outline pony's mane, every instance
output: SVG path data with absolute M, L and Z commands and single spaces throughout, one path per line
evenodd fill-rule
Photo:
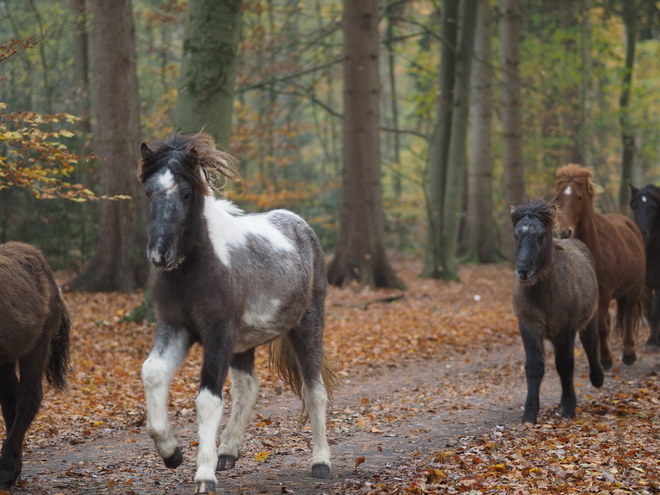
M 556 181 L 558 188 L 563 188 L 572 183 L 576 184 L 583 188 L 592 197 L 597 193 L 597 189 L 591 179 L 592 172 L 589 168 L 574 164 L 568 164 L 559 168 L 556 173 Z
M 162 142 L 157 143 L 151 147 L 143 144 L 142 149 L 143 158 L 139 161 L 138 174 L 138 179 L 143 183 L 158 170 L 164 166 L 168 166 L 176 173 L 181 175 L 192 185 L 193 189 L 203 194 L 209 194 L 212 190 L 219 193 L 224 186 L 221 182 L 220 177 L 240 182 L 240 177 L 234 166 L 234 160 L 230 155 L 217 149 L 215 142 L 209 134 L 201 133 L 188 135 L 180 134 L 171 135 Z
M 539 219 L 545 226 L 550 227 L 554 225 L 556 213 L 556 207 L 540 199 L 527 199 L 522 204 L 511 209 L 511 218 L 514 225 L 525 216 L 532 216 Z
M 635 197 L 638 197 L 642 195 L 647 195 L 651 197 L 656 203 L 660 205 L 660 187 L 653 184 L 648 184 L 642 188 L 638 189 Z

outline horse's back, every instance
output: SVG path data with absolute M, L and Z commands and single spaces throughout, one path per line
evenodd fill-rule
M 597 224 L 601 259 L 594 259 L 600 284 L 611 286 L 614 299 L 632 291 L 639 292 L 643 286 L 646 272 L 646 254 L 641 232 L 633 220 L 624 215 L 615 213 L 597 215 L 600 220 Z
M 0 361 L 12 360 L 29 352 L 39 338 L 50 311 L 50 299 L 53 288 L 50 282 L 49 269 L 43 256 L 39 250 L 26 244 L 11 242 L 0 246 L 0 336 Z

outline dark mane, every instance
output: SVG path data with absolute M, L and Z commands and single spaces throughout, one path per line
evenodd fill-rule
M 240 181 L 240 177 L 234 168 L 234 161 L 230 155 L 217 149 L 213 139 L 209 134 L 200 133 L 188 135 L 175 134 L 168 137 L 165 141 L 157 143 L 150 148 L 143 144 L 143 158 L 140 160 L 137 177 L 143 183 L 158 170 L 165 166 L 169 166 L 174 173 L 182 176 L 190 183 L 195 191 L 204 194 L 208 194 L 212 191 L 220 192 L 221 186 L 217 183 L 220 176 L 236 181 Z
M 521 205 L 512 208 L 511 214 L 511 218 L 514 225 L 525 216 L 532 216 L 538 218 L 542 223 L 548 227 L 552 227 L 555 223 L 556 207 L 540 199 L 529 199 L 524 201 Z
M 559 168 L 556 173 L 556 182 L 559 188 L 565 187 L 572 183 L 576 184 L 583 188 L 592 198 L 596 192 L 596 188 L 591 180 L 591 172 L 588 168 L 573 164 L 568 164 Z

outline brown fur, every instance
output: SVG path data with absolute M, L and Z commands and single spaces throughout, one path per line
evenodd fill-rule
M 643 240 L 639 229 L 631 219 L 618 213 L 601 214 L 596 211 L 594 204 L 596 189 L 591 179 L 590 169 L 573 164 L 559 168 L 556 174 L 557 192 L 557 199 L 559 206 L 559 228 L 561 237 L 572 236 L 584 242 L 589 249 L 594 260 L 599 289 L 599 328 L 601 361 L 606 369 L 612 366 L 613 361 L 608 341 L 609 333 L 609 319 L 608 312 L 610 300 L 617 299 L 617 311 L 616 328 L 624 337 L 623 361 L 627 364 L 632 364 L 636 359 L 634 344 L 634 337 L 643 316 L 643 301 L 645 270 L 645 253 Z M 570 185 L 572 194 L 563 194 Z

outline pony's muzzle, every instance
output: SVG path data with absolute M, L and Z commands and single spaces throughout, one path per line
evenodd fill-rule
M 530 281 L 534 274 L 534 268 L 516 267 L 515 272 L 516 275 L 520 282 L 521 282 L 525 283 Z
M 160 268 L 170 268 L 174 263 L 174 252 L 171 248 L 164 251 L 158 248 L 152 248 L 147 250 L 147 256 L 150 261 L 155 267 Z
M 560 238 L 565 239 L 567 239 L 573 237 L 574 231 L 572 228 L 567 228 L 569 229 L 559 231 Z

